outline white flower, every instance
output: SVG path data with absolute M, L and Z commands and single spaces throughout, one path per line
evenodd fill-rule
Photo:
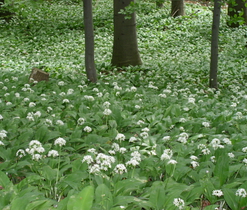
M 184 200 L 180 198 L 175 198 L 173 202 L 174 205 L 180 209 L 178 210 L 180 210 L 184 208 L 185 204 Z
M 230 158 L 234 158 L 236 156 L 232 153 L 228 153 L 228 155 Z
M 6 104 L 7 106 L 12 105 L 12 102 L 7 102 Z
M 115 138 L 117 140 L 124 141 L 125 139 L 125 135 L 120 133 L 119 132 Z
M 92 128 L 88 126 L 87 125 L 84 129 L 84 131 L 90 133 L 92 130 Z
M 165 136 L 161 139 L 164 141 L 169 141 L 171 137 L 169 136 Z
M 61 96 L 65 96 L 67 94 L 64 92 L 60 92 L 59 95 Z
M 204 155 L 206 155 L 210 154 L 210 150 L 207 148 L 201 150 Z
M 146 127 L 141 130 L 144 132 L 149 132 L 150 130 L 150 129 Z
M 195 98 L 190 97 L 189 99 L 188 97 L 188 103 L 196 104 L 195 103 Z
M 184 123 L 187 121 L 185 118 L 181 118 L 180 117 L 179 122 Z
M 107 116 L 113 113 L 112 112 L 110 109 L 105 109 L 103 113 L 103 114 Z
M 0 113 L 0 120 L 4 119 L 3 118 L 3 117 Z
M 197 160 L 199 158 L 197 156 L 191 155 L 190 158 L 192 160 Z
M 215 157 L 216 156 L 211 156 L 210 159 L 214 164 L 216 162 Z
M 29 147 L 40 147 L 43 145 L 39 142 L 41 141 L 36 140 L 32 140 L 31 142 L 30 140 Z
M 140 109 L 142 107 L 138 105 L 135 105 L 135 106 L 136 109 Z
M 57 120 L 56 123 L 58 125 L 63 126 L 64 124 L 65 123 L 61 120 Z
M 54 157 L 55 157 L 59 156 L 58 151 L 54 150 L 50 150 L 48 153 L 48 157 L 51 157 L 49 156 Z
M 136 92 L 137 90 L 137 88 L 133 86 L 130 88 L 131 92 Z
M 26 156 L 25 151 L 23 149 L 19 149 L 16 153 L 16 156 L 20 158 L 23 158 L 21 157 Z
M 129 142 L 135 142 L 139 140 L 135 137 L 130 137 Z
M 224 148 L 224 146 L 220 144 L 221 142 L 219 139 L 215 138 L 211 141 L 210 146 L 212 146 L 214 149 L 215 150 L 219 148 Z
M 53 110 L 51 107 L 47 107 L 47 112 L 49 112 Z
M 103 107 L 108 108 L 110 108 L 108 107 L 112 104 L 110 102 L 106 101 L 103 103 Z
M 36 111 L 38 112 L 34 113 L 34 116 L 40 117 L 41 116 L 41 112 L 40 111 Z
M 45 123 L 47 126 L 51 126 L 53 123 L 52 124 L 52 120 L 48 119 L 45 119 Z
M 212 195 L 219 197 L 223 196 L 223 194 L 222 190 L 213 190 Z
M 33 154 L 32 157 L 32 159 L 37 161 L 41 159 L 42 159 L 42 155 L 38 154 Z
M 96 149 L 95 148 L 91 148 L 87 150 L 89 153 L 97 154 Z
M 208 128 L 209 126 L 210 128 L 210 123 L 208 122 L 202 122 L 202 124 L 203 126 Z
M 4 144 L 1 140 L 0 142 L 0 146 L 4 146 Z
M 170 149 L 165 149 L 163 152 L 162 156 L 161 154 L 161 160 L 166 160 L 166 159 L 170 160 L 173 155 L 173 151 Z
M 89 173 L 98 174 L 100 171 L 100 166 L 97 164 L 93 164 L 95 165 L 89 166 Z
M 32 102 L 30 102 L 29 105 L 29 107 L 35 107 L 36 105 L 36 103 Z
M 200 144 L 196 147 L 199 149 L 205 149 L 206 147 L 207 146 L 203 144 Z
M 241 188 L 237 190 L 235 195 L 241 197 L 246 197 L 247 194 L 245 189 Z
M 63 99 L 63 102 L 61 103 L 69 103 L 71 102 L 67 99 Z
M 134 159 L 139 162 L 141 161 L 141 154 L 137 151 L 135 151 L 131 153 L 132 158 L 130 159 Z
M 139 134 L 141 135 L 140 136 L 144 139 L 148 138 L 149 134 L 147 132 L 143 132 Z
M 33 112 L 30 112 L 28 113 L 26 118 L 30 121 L 34 121 L 34 119 L 33 114 L 34 116 Z
M 111 147 L 112 147 L 112 149 L 116 152 L 118 152 L 120 148 L 119 144 L 115 143 L 113 143 Z
M 85 119 L 83 118 L 79 118 L 77 121 L 78 126 L 79 125 L 83 125 L 85 121 Z
M 222 141 L 226 144 L 231 145 L 233 143 L 229 140 L 231 139 L 226 138 L 223 138 Z
M 167 164 L 172 164 L 173 165 L 177 164 L 177 161 L 172 159 L 170 160 L 169 160 Z
M 139 125 L 144 124 L 144 121 L 140 120 L 135 124 Z
M 242 152 L 246 153 L 247 151 L 247 147 L 243 147 L 245 148 L 242 148 Z
M 93 96 L 84 95 L 86 96 L 83 97 L 89 101 L 94 101 L 95 100 Z
M 245 157 L 243 160 L 243 164 L 244 162 L 246 166 L 247 164 L 247 159 Z
M 0 138 L 3 139 L 8 136 L 5 134 L 7 133 L 5 133 L 1 131 L 0 134 Z
M 119 150 L 120 153 L 123 154 L 127 151 L 127 149 L 123 147 L 122 146 Z
M 85 155 L 83 158 L 82 163 L 85 162 L 88 164 L 90 164 L 94 162 L 94 161 L 91 155 Z
M 195 161 L 191 161 L 191 164 L 193 168 L 197 168 L 195 167 L 199 166 L 199 163 Z
M 68 89 L 67 94 L 68 95 L 73 94 L 74 90 L 72 89 Z
M 185 144 L 186 142 L 187 144 L 187 140 L 189 136 L 187 133 L 184 132 L 180 134 L 177 141 L 178 141 Z
M 131 158 L 130 160 L 126 162 L 126 165 L 129 166 L 134 166 L 134 167 L 140 164 L 139 163 L 136 159 Z
M 59 145 L 60 147 L 66 144 L 66 140 L 60 137 L 56 139 L 54 143 L 54 145 Z
M 120 174 L 127 173 L 127 170 L 124 164 L 117 164 L 115 168 L 114 167 L 114 172 Z
M 58 84 L 60 86 L 64 86 L 66 84 L 62 81 L 59 81 Z
M 98 97 L 102 97 L 103 95 L 104 94 L 100 92 L 96 94 Z

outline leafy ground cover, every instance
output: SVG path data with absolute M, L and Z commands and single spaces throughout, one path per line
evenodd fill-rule
M 225 25 L 226 17 L 223 13 L 221 30 L 219 72 L 220 89 L 215 91 L 208 88 L 208 80 L 210 49 L 210 37 L 212 13 L 211 8 L 195 4 L 186 4 L 187 16 L 174 19 L 169 17 L 169 3 L 164 8 L 157 10 L 154 3 L 145 2 L 138 13 L 138 26 L 139 48 L 144 65 L 140 67 L 129 67 L 120 72 L 110 66 L 112 47 L 112 6 L 110 1 L 95 2 L 95 23 L 96 63 L 99 74 L 98 84 L 87 84 L 83 63 L 84 57 L 82 7 L 78 2 L 66 2 L 44 2 L 37 5 L 19 4 L 16 12 L 19 17 L 8 23 L 1 22 L 0 57 L 0 162 L 0 209 L 26 210 L 37 209 L 67 209 L 107 209 L 111 210 L 124 209 L 170 210 L 181 209 L 227 209 L 238 210 L 247 208 L 247 156 L 247 113 L 246 104 L 247 96 L 246 87 L 247 65 L 245 44 L 246 40 L 246 26 L 231 30 Z M 51 73 L 51 80 L 33 85 L 28 83 L 28 76 L 33 66 L 42 67 Z

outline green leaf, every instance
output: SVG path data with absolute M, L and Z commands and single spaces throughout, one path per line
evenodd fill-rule
M 13 185 L 11 181 L 10 182 L 9 178 L 4 172 L 0 171 L 0 186 L 4 188 L 9 188 Z
M 100 209 L 110 210 L 113 204 L 113 201 L 112 194 L 109 189 L 105 184 L 102 184 L 98 186 L 95 191 L 95 200 L 96 204 L 101 207 Z
M 225 200 L 228 206 L 233 210 L 239 210 L 238 208 L 238 204 L 236 198 L 235 191 L 231 189 L 225 188 L 222 189 L 224 196 Z
M 164 199 L 165 191 L 163 182 L 159 181 L 155 181 L 157 182 L 154 182 L 150 190 L 150 198 L 149 200 L 152 204 L 154 208 L 155 206 L 155 209 L 162 209 L 163 206 L 165 202 L 165 197 Z
M 67 210 L 91 210 L 92 204 L 93 204 L 94 196 L 94 187 L 90 185 L 84 188 L 83 189 L 78 195 L 74 195 L 70 196 L 69 200 L 67 204 Z
M 226 181 L 228 177 L 229 173 L 229 158 L 225 149 L 218 149 L 215 154 L 216 158 L 216 165 L 214 171 L 213 170 L 214 175 L 218 177 L 220 181 L 220 186 L 222 186 Z

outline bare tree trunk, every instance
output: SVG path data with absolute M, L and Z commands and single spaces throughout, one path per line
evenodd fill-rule
M 172 0 L 171 12 L 171 16 L 174 17 L 181 16 L 185 15 L 185 11 L 184 0 Z
M 238 17 L 241 12 L 243 12 L 243 16 L 242 17 L 244 20 L 245 24 L 247 24 L 247 7 L 245 7 L 245 4 L 247 4 L 247 0 L 236 0 L 228 3 L 228 14 L 230 18 L 230 19 L 227 24 L 231 27 L 238 27 L 240 25 L 236 17 Z
M 131 13 L 131 19 L 125 19 L 125 15 L 119 13 L 120 10 L 123 9 L 130 4 L 134 0 L 114 0 L 114 36 L 113 49 L 112 60 L 111 62 L 113 66 L 121 67 L 124 66 L 131 66 L 141 65 L 142 63 L 139 53 L 138 48 L 137 39 L 136 26 L 136 22 L 135 13 Z
M 219 30 L 220 21 L 221 5 L 221 0 L 215 0 L 214 3 L 213 19 L 212 30 L 211 50 L 211 57 L 210 70 L 209 87 L 212 88 L 218 89 L 217 73 L 218 69 L 218 48 Z
M 97 81 L 97 75 L 95 67 L 94 58 L 94 38 L 93 25 L 92 6 L 92 0 L 83 0 L 84 17 L 85 35 L 85 63 L 87 76 L 88 80 L 94 83 Z

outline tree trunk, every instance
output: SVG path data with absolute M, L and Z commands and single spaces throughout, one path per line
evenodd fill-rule
M 213 18 L 212 31 L 211 50 L 211 57 L 210 70 L 209 87 L 212 88 L 218 89 L 217 73 L 218 69 L 218 47 L 219 29 L 220 22 L 221 4 L 221 0 L 215 0 L 214 3 Z
M 174 17 L 181 16 L 185 15 L 185 11 L 184 7 L 185 9 L 184 4 L 184 0 L 172 0 L 171 12 L 171 16 Z
M 94 38 L 93 25 L 92 6 L 92 0 L 83 0 L 84 21 L 85 33 L 85 63 L 87 76 L 88 80 L 94 83 L 97 81 L 97 77 L 94 60 Z
M 247 23 L 247 7 L 245 7 L 245 5 L 247 2 L 247 0 L 233 0 L 228 3 L 228 14 L 230 18 L 230 19 L 227 24 L 231 27 L 238 27 L 240 25 L 238 21 L 239 13 L 243 12 L 243 16 L 241 16 L 243 19 L 243 21 L 246 25 Z
M 129 5 L 134 0 L 114 0 L 114 36 L 113 49 L 112 60 L 111 62 L 113 66 L 121 67 L 124 66 L 132 66 L 141 65 L 142 63 L 141 59 L 139 54 L 137 41 L 136 24 L 135 12 L 130 15 L 132 19 L 125 19 L 125 15 L 121 14 L 119 14 L 119 11 Z

